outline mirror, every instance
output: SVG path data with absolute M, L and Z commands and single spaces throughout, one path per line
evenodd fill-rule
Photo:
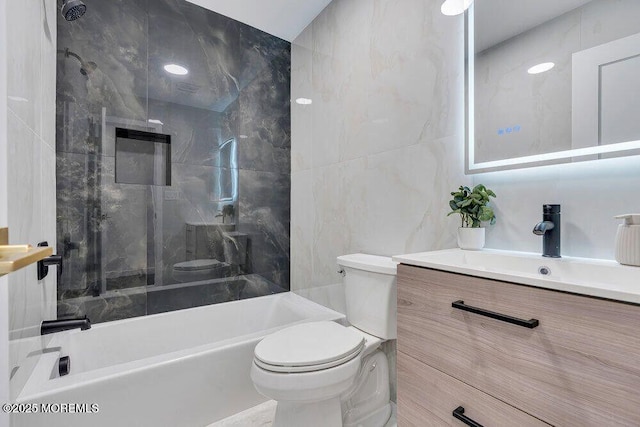
M 640 154 L 640 0 L 478 0 L 466 13 L 466 173 L 473 173 Z

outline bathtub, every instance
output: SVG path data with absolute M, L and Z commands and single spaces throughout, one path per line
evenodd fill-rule
M 12 426 L 83 427 L 143 426 L 164 427 L 202 427 L 266 401 L 255 391 L 249 375 L 255 345 L 265 336 L 284 327 L 303 322 L 322 320 L 344 321 L 345 316 L 292 293 L 279 294 L 100 324 L 87 331 L 72 331 L 56 334 L 43 353 L 32 357 L 38 357 L 35 369 L 15 402 L 33 413 L 12 415 Z M 70 374 L 58 376 L 58 359 L 63 356 L 70 356 Z

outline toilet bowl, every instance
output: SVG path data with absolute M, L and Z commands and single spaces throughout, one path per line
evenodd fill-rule
M 223 278 L 237 275 L 240 268 L 246 264 L 247 258 L 248 235 L 240 232 L 220 229 L 221 224 L 187 224 L 186 261 L 174 264 L 172 271 L 172 279 L 179 283 L 188 283 Z
M 256 346 L 251 371 L 251 377 L 257 392 L 278 402 L 273 427 L 303 426 L 308 427 L 384 427 L 392 414 L 389 398 L 389 371 L 387 358 L 378 348 L 383 341 L 396 338 L 395 330 L 396 298 L 395 279 L 396 265 L 389 258 L 357 254 L 337 258 L 344 273 L 344 282 L 347 299 L 347 318 L 352 326 L 344 326 L 334 322 L 309 322 L 286 328 L 266 337 Z
M 174 264 L 172 274 L 173 279 L 180 283 L 186 283 L 207 280 L 224 277 L 229 269 L 229 264 L 213 259 L 197 259 L 195 260 L 187 261 Z

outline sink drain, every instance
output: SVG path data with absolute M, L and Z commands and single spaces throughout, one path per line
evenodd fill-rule
M 545 266 L 540 266 L 538 270 L 539 274 L 544 275 L 546 276 L 551 274 L 551 272 L 550 268 Z

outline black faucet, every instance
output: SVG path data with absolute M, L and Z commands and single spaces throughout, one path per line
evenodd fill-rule
M 52 255 L 37 262 L 37 278 L 39 281 L 45 278 L 48 274 L 49 266 L 56 265 L 57 267 L 58 280 L 61 276 L 63 265 L 63 257 L 59 255 Z M 38 243 L 38 247 L 48 247 L 48 242 L 45 241 Z
M 87 330 L 91 328 L 91 323 L 89 319 L 85 316 L 84 318 L 72 319 L 64 319 L 47 321 L 43 321 L 41 325 L 41 335 L 44 335 L 78 328 L 82 330 Z
M 543 207 L 543 221 L 535 225 L 533 231 L 534 234 L 543 236 L 543 252 L 542 256 L 546 257 L 557 258 L 561 258 L 561 205 L 555 204 L 545 204 Z
M 235 214 L 235 208 L 233 204 L 224 205 L 222 211 L 218 213 L 215 217 L 222 217 L 223 219 L 223 225 L 225 222 L 225 220 L 228 215 L 232 219 Z

